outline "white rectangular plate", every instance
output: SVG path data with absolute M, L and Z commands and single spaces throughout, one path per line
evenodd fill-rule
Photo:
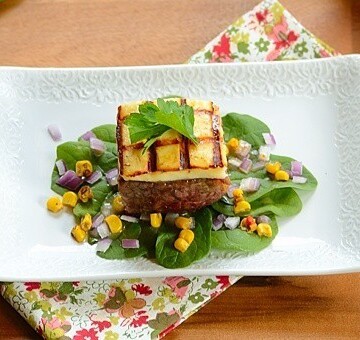
M 263 63 L 162 66 L 144 67 L 67 69 L 0 68 L 0 280 L 75 280 L 155 276 L 232 274 L 251 275 L 293 275 L 334 273 L 359 271 L 360 264 L 360 57 L 355 55 L 322 60 Z M 300 214 L 290 219 L 279 219 L 280 233 L 270 247 L 256 254 L 244 255 L 232 252 L 213 252 L 206 258 L 185 269 L 168 270 L 144 258 L 131 260 L 109 261 L 98 258 L 93 245 L 76 245 L 69 235 L 74 222 L 69 214 L 63 213 L 55 217 L 46 211 L 45 202 L 50 194 L 50 176 L 55 157 L 56 143 L 51 140 L 45 128 L 53 122 L 61 127 L 64 141 L 73 140 L 86 131 L 100 124 L 115 123 L 117 107 L 121 102 L 145 98 L 151 99 L 170 94 L 178 94 L 186 97 L 209 99 L 219 104 L 222 113 L 236 111 L 250 114 L 266 122 L 276 136 L 277 142 L 276 153 L 302 160 L 320 182 L 315 192 L 301 196 L 305 206 Z

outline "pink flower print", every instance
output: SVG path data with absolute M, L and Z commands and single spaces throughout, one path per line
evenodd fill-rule
M 152 291 L 150 287 L 141 283 L 139 284 L 133 284 L 131 287 L 132 290 L 135 291 L 140 294 L 143 295 L 147 296 L 152 294 Z
M 39 282 L 27 282 L 23 284 L 26 286 L 26 291 L 31 291 L 36 289 L 40 289 L 41 285 Z
M 230 48 L 230 37 L 228 36 L 224 33 L 221 37 L 219 43 L 213 47 L 212 54 L 213 52 L 212 58 L 209 62 L 228 62 L 232 61 L 231 53 Z
M 230 56 L 230 37 L 226 36 L 226 34 L 223 34 L 221 38 L 219 43 L 213 47 L 213 53 L 215 53 L 219 56 Z
M 250 20 L 248 24 L 247 25 L 248 29 L 253 30 L 259 33 L 259 34 L 263 34 L 265 26 L 270 24 L 273 20 L 273 14 L 267 9 L 263 10 L 265 11 L 260 11 L 255 13 L 250 16 Z
M 272 61 L 277 59 L 281 53 L 282 52 L 278 49 L 275 49 L 273 50 L 267 54 L 266 59 L 266 61 Z
M 331 56 L 330 55 L 326 50 L 323 49 L 322 48 L 319 52 L 322 58 L 326 58 Z
M 216 278 L 218 282 L 221 286 L 220 285 L 220 289 L 224 289 L 230 286 L 229 276 L 216 276 Z
M 183 298 L 185 295 L 188 289 L 188 287 L 191 281 L 187 278 L 180 276 L 178 277 L 169 277 L 165 278 L 164 283 L 169 286 L 176 295 L 179 298 Z
M 98 340 L 97 331 L 93 328 L 92 328 L 88 330 L 85 329 L 77 331 L 74 337 L 73 336 L 73 340 Z
M 270 40 L 271 40 L 275 43 L 276 49 L 286 48 L 290 46 L 297 40 L 299 36 L 293 31 L 288 31 L 288 25 L 285 18 L 284 16 L 279 24 L 275 25 L 272 31 L 268 36 Z
M 140 311 L 136 313 L 131 322 L 130 325 L 131 326 L 137 328 L 135 327 L 140 327 L 147 324 L 148 319 L 148 315 L 142 315 L 146 313 L 145 311 Z
M 53 319 L 52 317 L 52 320 L 47 322 L 47 326 L 48 326 L 52 329 L 60 328 L 62 325 L 61 320 L 58 320 L 60 319 L 54 317 Z

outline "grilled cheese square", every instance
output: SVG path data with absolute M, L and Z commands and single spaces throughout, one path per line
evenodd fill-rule
M 197 113 L 195 110 L 194 115 L 194 135 L 198 138 L 200 139 L 205 138 L 209 138 L 213 137 L 213 133 L 212 118 L 211 114 L 206 113 L 201 111 Z
M 122 105 L 120 106 L 118 111 L 120 119 L 122 120 L 128 116 L 132 113 L 140 111 L 139 110 L 139 105 L 145 102 L 143 101 L 133 101 L 135 102 L 130 102 Z
M 142 149 L 136 149 L 131 148 L 122 150 L 122 174 L 126 176 L 131 176 L 143 174 L 149 172 L 149 163 L 150 157 L 149 152 L 142 154 Z
M 157 170 L 164 171 L 171 171 L 180 170 L 181 166 L 180 144 L 172 144 L 168 145 L 167 145 L 156 147 L 156 160 Z
M 196 145 L 193 144 L 189 145 L 189 155 L 190 167 L 193 168 L 198 168 L 207 169 L 214 166 L 214 143 L 212 142 L 203 142 Z

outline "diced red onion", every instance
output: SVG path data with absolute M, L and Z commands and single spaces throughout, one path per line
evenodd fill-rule
M 255 163 L 254 163 L 252 167 L 252 171 L 257 171 L 263 169 L 265 167 L 265 163 L 260 161 Z
M 273 134 L 269 133 L 264 133 L 262 134 L 264 139 L 264 140 L 266 144 L 266 145 L 270 145 L 271 146 L 276 145 L 276 141 Z
M 261 215 L 256 218 L 256 222 L 259 224 L 260 223 L 264 223 L 268 224 L 271 223 L 271 219 L 267 216 L 265 215 Z
M 92 226 L 93 228 L 97 228 L 99 226 L 103 223 L 104 219 L 105 218 L 103 214 L 99 213 L 95 215 L 92 220 Z
M 240 184 L 240 189 L 241 189 L 245 192 L 253 192 L 257 191 L 260 187 L 260 181 L 258 178 L 254 178 L 250 177 L 242 180 Z
M 64 175 L 67 170 L 66 163 L 65 164 L 64 160 L 60 159 L 61 160 L 56 161 L 55 165 L 56 165 L 58 172 L 58 173 L 60 176 Z
M 105 217 L 110 215 L 112 211 L 112 205 L 109 203 L 104 203 L 101 209 L 101 212 Z
M 106 149 L 106 144 L 105 146 L 104 142 L 99 139 L 95 138 L 90 138 L 89 140 L 90 144 L 90 148 L 96 156 L 100 156 L 104 153 Z
M 291 164 L 291 171 L 294 177 L 295 176 L 300 176 L 302 175 L 303 165 L 302 167 L 302 162 L 296 161 L 292 161 Z
M 239 184 L 231 184 L 228 189 L 227 191 L 227 195 L 229 198 L 233 198 L 233 193 L 235 189 L 239 188 Z
M 238 147 L 235 152 L 236 156 L 241 158 L 246 157 L 249 153 L 251 149 L 251 144 L 245 141 L 241 140 Z
M 50 135 L 54 141 L 60 141 L 62 139 L 62 135 L 60 130 L 58 126 L 54 124 L 50 125 L 49 124 L 48 128 L 47 128 Z
M 108 238 L 104 238 L 104 239 L 98 241 L 96 248 L 96 251 L 102 252 L 106 252 L 109 248 L 111 246 L 112 240 Z
M 73 170 L 67 170 L 64 175 L 59 178 L 56 182 L 59 185 L 72 191 L 74 191 L 78 189 L 83 182 L 83 180 L 79 177 L 76 174 Z
M 267 146 L 260 146 L 259 151 L 258 159 L 261 161 L 269 161 L 270 159 L 270 155 L 271 151 L 270 147 L 266 145 Z
M 239 168 L 240 171 L 246 174 L 248 174 L 250 171 L 252 167 L 252 161 L 248 158 L 244 158 Z
M 219 215 L 213 220 L 212 225 L 212 229 L 215 231 L 219 230 L 223 225 L 226 219 L 226 216 L 222 214 Z
M 102 175 L 102 173 L 101 172 L 97 170 L 98 171 L 94 171 L 89 177 L 85 178 L 85 181 L 90 184 L 91 184 L 91 185 L 95 183 L 99 180 L 101 179 Z
M 242 161 L 236 158 L 230 158 L 228 161 L 228 165 L 230 169 L 237 170 L 240 166 L 242 162 L 240 162 Z
M 178 213 L 167 213 L 165 217 L 164 221 L 167 226 L 174 226 L 175 224 L 175 219 L 180 216 L 179 215 Z
M 292 182 L 301 184 L 305 184 L 307 182 L 307 178 L 300 176 L 294 176 L 293 175 Z
M 135 223 L 139 222 L 139 219 L 135 217 L 127 215 L 121 215 L 120 218 L 121 220 L 133 223 Z
M 135 239 L 123 239 L 122 242 L 122 247 L 125 249 L 138 249 L 140 247 L 139 240 Z
M 101 224 L 96 228 L 99 235 L 101 239 L 103 239 L 109 236 L 111 233 L 106 223 L 103 223 Z
M 114 186 L 118 184 L 118 170 L 119 169 L 115 168 L 110 170 L 106 173 L 106 178 L 109 185 Z
M 146 221 L 150 221 L 150 216 L 151 215 L 142 213 L 140 216 L 140 220 Z
M 225 227 L 231 230 L 232 230 L 238 227 L 240 223 L 240 217 L 236 216 L 237 217 L 227 217 L 225 221 L 224 222 Z
M 91 131 L 87 131 L 87 132 L 83 134 L 80 138 L 83 140 L 88 141 L 90 141 L 90 138 L 96 138 L 96 135 Z

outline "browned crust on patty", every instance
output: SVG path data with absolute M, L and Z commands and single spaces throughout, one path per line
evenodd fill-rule
M 226 192 L 230 183 L 229 177 L 224 179 L 202 179 L 180 180 L 164 182 L 125 181 L 120 178 L 119 187 L 119 191 L 123 199 L 126 206 L 126 211 L 131 214 L 161 212 L 159 213 L 175 212 L 179 213 L 186 212 L 191 212 L 213 203 L 220 199 Z

